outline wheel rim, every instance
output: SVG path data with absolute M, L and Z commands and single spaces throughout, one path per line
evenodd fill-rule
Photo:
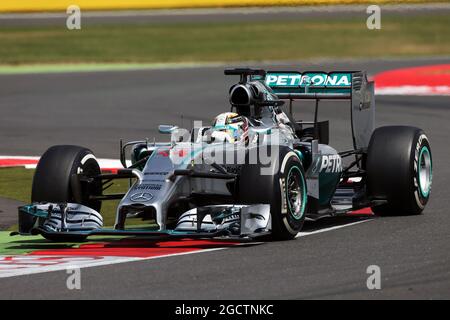
M 291 214 L 294 219 L 299 220 L 303 217 L 306 197 L 305 188 L 305 183 L 299 167 L 292 167 L 288 173 L 286 189 L 286 194 L 289 210 Z
M 425 145 L 421 150 L 419 155 L 418 170 L 418 174 L 419 188 L 421 193 L 423 197 L 428 197 L 431 188 L 432 180 L 432 166 L 431 155 L 429 150 Z

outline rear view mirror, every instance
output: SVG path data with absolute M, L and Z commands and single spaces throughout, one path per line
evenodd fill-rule
M 159 132 L 163 134 L 170 134 L 174 132 L 174 131 L 178 129 L 178 127 L 173 125 L 159 125 L 158 128 Z

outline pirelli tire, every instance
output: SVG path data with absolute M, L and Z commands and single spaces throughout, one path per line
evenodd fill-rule
M 63 203 L 76 202 L 75 197 L 71 185 L 71 179 L 72 175 L 82 173 L 89 177 L 97 175 L 101 173 L 100 167 L 94 155 L 89 149 L 77 146 L 69 145 L 57 145 L 49 148 L 42 156 L 38 164 L 34 175 L 32 187 L 31 202 L 40 202 Z M 82 183 L 81 190 L 81 204 L 90 207 L 99 213 L 101 209 L 101 202 L 96 200 L 90 200 L 90 195 L 98 195 L 102 193 L 102 185 L 100 183 L 87 185 Z M 67 234 L 62 236 L 54 235 L 44 235 L 45 238 L 52 241 L 82 241 L 87 237 L 81 236 L 72 236 Z
M 405 126 L 387 126 L 378 128 L 374 131 L 369 144 L 366 166 L 367 174 L 367 188 L 369 196 L 374 200 L 381 199 L 387 200 L 387 203 L 372 207 L 374 213 L 385 216 L 392 215 L 414 215 L 421 214 L 429 200 L 432 182 L 432 155 L 429 140 L 425 133 L 420 128 Z
M 305 220 L 306 212 L 307 188 L 305 174 L 302 164 L 296 152 L 288 147 L 281 146 L 277 151 L 272 152 L 270 163 L 265 165 L 261 164 L 246 164 L 241 167 L 241 171 L 239 176 L 238 191 L 239 203 L 248 204 L 254 204 L 259 203 L 270 204 L 271 210 L 272 234 L 271 238 L 274 240 L 287 240 L 294 239 L 302 228 Z

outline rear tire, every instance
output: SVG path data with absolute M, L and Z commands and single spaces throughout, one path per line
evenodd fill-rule
M 73 174 L 83 173 L 87 176 L 94 176 L 101 173 L 99 165 L 93 153 L 88 149 L 82 147 L 69 145 L 63 145 L 59 146 L 54 146 L 48 149 L 41 158 L 36 169 L 33 180 L 31 202 L 42 202 L 63 203 L 75 202 L 74 194 L 72 190 L 70 181 Z M 100 195 L 102 192 L 102 185 L 99 183 L 92 185 L 82 185 L 82 199 L 81 204 L 85 205 L 99 212 L 101 209 L 101 201 L 95 201 L 89 200 L 89 196 L 93 194 Z M 56 235 L 44 235 L 45 238 L 52 241 L 81 241 L 85 240 L 86 236 L 64 235 L 62 236 Z
M 257 203 L 270 204 L 271 208 L 272 230 L 272 238 L 275 240 L 289 240 L 294 239 L 303 226 L 306 214 L 307 188 L 304 170 L 301 162 L 296 153 L 288 147 L 281 147 L 278 153 L 272 157 L 272 160 L 269 166 L 265 166 L 258 164 L 249 164 L 242 166 L 239 178 L 239 203 L 248 204 L 255 204 Z M 267 170 L 272 173 L 261 175 L 261 169 Z
M 368 194 L 373 199 L 386 199 L 388 203 L 372 207 L 373 212 L 380 215 L 414 215 L 421 214 L 429 199 L 432 181 L 432 158 L 430 145 L 427 137 L 421 129 L 405 126 L 385 126 L 375 130 L 370 140 L 366 165 Z

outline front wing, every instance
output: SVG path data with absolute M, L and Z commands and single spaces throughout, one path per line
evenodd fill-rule
M 271 229 L 270 205 L 263 204 L 251 205 L 218 205 L 201 207 L 190 210 L 181 215 L 174 229 L 159 230 L 154 228 L 109 229 L 98 223 L 100 214 L 88 207 L 77 204 L 69 203 L 60 204 L 54 203 L 38 203 L 19 207 L 19 235 L 42 235 L 48 239 L 57 238 L 61 240 L 77 237 L 85 237 L 102 235 L 119 236 L 133 236 L 167 238 L 214 238 L 219 237 L 242 238 L 252 238 L 269 234 Z M 91 223 L 95 217 L 96 224 Z M 59 220 L 59 224 L 53 222 Z

